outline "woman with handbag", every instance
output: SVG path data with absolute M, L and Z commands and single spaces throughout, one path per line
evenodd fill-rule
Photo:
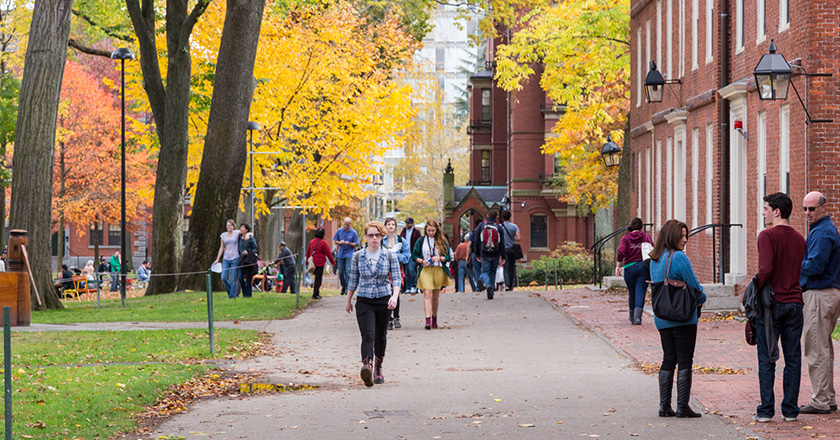
M 258 247 L 251 231 L 251 226 L 247 223 L 241 223 L 238 248 L 240 255 L 239 263 L 240 271 L 240 278 L 239 280 L 242 291 L 244 297 L 248 298 L 252 296 L 252 279 L 257 271 Z
M 439 222 L 431 218 L 426 223 L 423 236 L 416 243 L 411 258 L 417 263 L 419 270 L 417 285 L 424 294 L 425 330 L 437 329 L 437 315 L 439 303 L 439 297 L 441 289 L 451 284 L 449 275 L 444 268 L 445 264 L 452 260 L 448 244 L 444 238 Z
M 328 259 L 334 268 L 336 263 L 329 246 L 324 240 L 325 232 L 324 228 L 320 228 L 315 231 L 314 237 L 307 246 L 307 271 L 309 272 L 310 268 L 314 266 L 312 273 L 314 274 L 313 289 L 312 299 L 321 299 L 320 292 L 325 264 Z
M 643 256 L 642 247 L 646 243 L 652 246 L 653 242 L 648 234 L 643 231 L 643 221 L 637 217 L 631 220 L 627 227 L 628 233 L 622 237 L 616 254 L 617 259 L 615 272 L 615 276 L 622 276 L 622 271 L 628 291 L 629 297 L 629 319 L 632 325 L 641 325 L 647 286 L 647 282 L 650 278 L 647 267 L 643 263 Z
M 353 312 L 352 298 L 356 295 L 356 318 L 362 337 L 361 352 L 363 365 L 359 374 L 367 387 L 384 383 L 382 368 L 387 342 L 387 325 L 390 313 L 396 306 L 400 291 L 400 272 L 397 256 L 381 246 L 381 241 L 386 232 L 383 223 L 373 221 L 365 225 L 364 232 L 366 239 L 366 247 L 354 253 L 350 260 L 350 270 L 348 276 L 346 310 L 348 314 Z
M 689 299 L 696 302 L 686 301 L 697 306 L 685 321 L 672 321 L 657 316 L 673 310 L 659 310 L 654 306 L 655 324 L 659 332 L 663 353 L 663 359 L 659 373 L 660 406 L 659 417 L 696 418 L 702 416 L 692 411 L 688 403 L 691 389 L 693 357 L 696 343 L 698 316 L 700 312 L 700 306 L 707 299 L 695 275 L 690 262 L 684 251 L 688 238 L 688 226 L 684 223 L 673 219 L 666 222 L 659 234 L 653 249 L 650 254 L 650 275 L 653 286 L 652 291 L 655 296 L 657 286 L 665 286 L 682 283 L 685 288 L 684 294 L 697 296 Z M 674 369 L 677 365 L 677 408 L 675 413 L 671 408 L 671 399 L 674 377 Z
M 401 281 L 401 285 L 405 284 L 405 266 L 410 260 L 411 251 L 409 247 L 408 241 L 404 238 L 396 234 L 397 223 L 395 218 L 387 217 L 384 223 L 386 233 L 382 240 L 382 246 L 397 256 L 400 265 Z M 401 328 L 400 317 L 400 303 L 398 297 L 397 305 L 393 310 L 388 325 L 388 331 L 397 328 Z

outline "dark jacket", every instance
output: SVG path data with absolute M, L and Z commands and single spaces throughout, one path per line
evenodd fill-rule
M 648 234 L 641 230 L 635 230 L 622 237 L 616 254 L 616 260 L 622 262 L 626 265 L 630 263 L 643 261 L 643 258 L 641 248 L 643 243 L 648 243 L 653 245 L 653 242 Z
M 501 226 L 494 221 L 488 219 L 478 225 L 475 229 L 473 234 L 471 235 L 472 239 L 473 252 L 480 257 L 503 257 L 504 255 L 505 242 L 504 237 L 504 232 Z M 482 248 L 481 237 L 482 232 L 488 223 L 497 226 L 499 231 L 499 243 L 496 252 L 490 253 L 484 252 Z
M 764 326 L 770 359 L 771 363 L 777 361 L 779 356 L 778 344 L 773 336 L 774 328 L 774 322 L 772 312 L 772 307 L 775 301 L 775 294 L 770 283 L 765 283 L 764 287 L 759 291 L 754 278 L 746 288 L 742 299 L 747 319 L 752 321 L 761 320 Z
M 811 225 L 807 238 L 807 247 L 806 254 L 801 266 L 800 283 L 803 291 L 807 290 L 832 288 L 840 288 L 840 235 L 830 216 L 827 215 Z
M 412 252 L 415 248 L 416 242 L 420 239 L 422 235 L 419 229 L 415 226 L 412 232 L 411 237 L 406 237 L 406 229 L 404 228 L 400 234 L 401 237 L 409 241 L 409 245 Z

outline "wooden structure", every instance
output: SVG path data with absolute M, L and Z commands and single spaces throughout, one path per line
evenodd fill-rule
M 0 272 L 0 307 L 11 306 L 11 326 L 29 326 L 31 321 L 31 308 L 30 283 L 28 269 L 25 263 L 23 247 L 27 245 L 27 232 L 23 230 L 11 230 L 8 251 L 8 272 Z M 4 324 L 1 314 L 0 316 L 0 325 Z

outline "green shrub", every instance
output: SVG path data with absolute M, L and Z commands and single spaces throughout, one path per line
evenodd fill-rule
M 538 260 L 532 262 L 532 268 L 524 269 L 518 271 L 520 286 L 539 285 L 555 285 L 555 270 L 557 270 L 557 284 L 587 284 L 592 283 L 594 266 L 592 254 L 580 245 L 576 243 L 568 243 L 561 246 L 548 257 L 542 257 Z M 615 269 L 614 250 L 602 250 L 602 261 L 601 276 L 611 275 Z

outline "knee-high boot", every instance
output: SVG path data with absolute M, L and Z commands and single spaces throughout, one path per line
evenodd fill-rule
M 689 402 L 692 380 L 692 369 L 685 369 L 677 371 L 677 385 L 678 399 L 676 413 L 676 417 L 681 418 L 697 418 L 701 417 L 701 414 L 695 412 L 689 407 Z
M 642 323 L 642 318 L 644 309 L 642 308 L 634 308 L 633 311 L 633 325 L 641 325 Z
M 660 396 L 659 417 L 673 417 L 675 414 L 671 406 L 674 374 L 674 370 L 667 371 L 663 370 L 659 370 L 659 388 Z

